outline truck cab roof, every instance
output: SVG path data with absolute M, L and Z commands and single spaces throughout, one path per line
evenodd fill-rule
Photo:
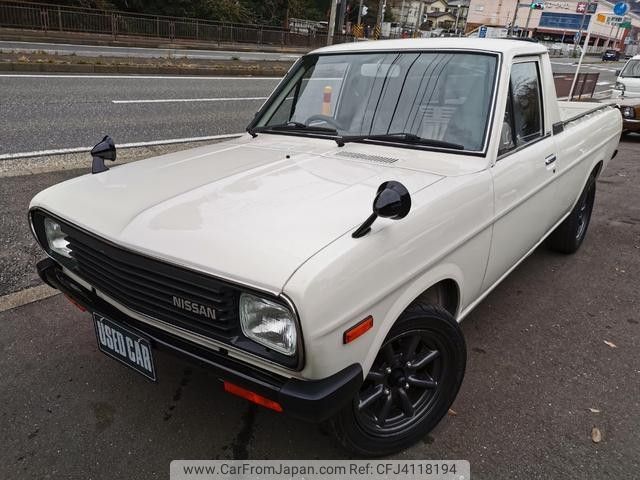
M 380 51 L 425 50 L 455 50 L 480 51 L 505 54 L 505 56 L 524 55 L 530 54 L 535 55 L 547 52 L 547 48 L 539 43 L 508 39 L 487 39 L 446 37 L 444 38 L 429 38 L 385 40 L 338 44 L 321 48 L 310 52 L 319 54 Z

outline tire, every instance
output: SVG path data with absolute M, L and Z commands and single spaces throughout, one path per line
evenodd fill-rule
M 450 314 L 442 308 L 416 302 L 402 314 L 387 336 L 358 394 L 329 423 L 331 431 L 342 446 L 359 456 L 374 457 L 389 455 L 409 447 L 421 439 L 440 422 L 455 399 L 463 379 L 466 363 L 466 346 L 463 334 L 458 324 Z
M 551 249 L 558 252 L 568 254 L 574 253 L 578 250 L 586 236 L 595 200 L 596 183 L 596 179 L 595 175 L 591 175 L 576 204 L 567 218 L 553 231 L 548 240 L 548 244 Z

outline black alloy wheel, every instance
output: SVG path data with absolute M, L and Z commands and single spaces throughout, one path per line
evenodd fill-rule
M 350 402 L 329 423 L 337 440 L 346 448 L 360 456 L 372 457 L 388 455 L 408 447 L 420 440 L 442 419 L 455 399 L 463 378 L 466 364 L 466 345 L 459 325 L 449 312 L 440 307 L 417 302 L 408 307 L 388 333 L 359 391 Z
M 573 209 L 563 222 L 552 232 L 548 239 L 547 243 L 551 249 L 559 252 L 568 254 L 575 253 L 580 247 L 586 236 L 592 213 L 595 201 L 596 185 L 596 175 L 591 175 L 589 179 Z
M 444 372 L 444 363 L 440 353 L 445 348 L 424 330 L 411 330 L 397 335 L 385 341 L 354 403 L 357 419 L 362 428 L 374 435 L 387 435 L 400 431 L 429 413 L 429 406 L 433 406 L 439 393 L 440 379 Z

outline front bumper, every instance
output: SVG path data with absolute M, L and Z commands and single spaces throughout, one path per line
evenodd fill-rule
M 640 119 L 627 119 L 623 117 L 623 131 L 636 132 L 640 132 Z
M 45 283 L 59 290 L 75 302 L 91 312 L 95 311 L 121 323 L 150 339 L 152 347 L 166 351 L 203 365 L 220 379 L 231 382 L 280 404 L 284 413 L 302 420 L 319 422 L 330 418 L 349 402 L 358 391 L 363 381 L 361 364 L 353 364 L 331 376 L 320 380 L 302 380 L 291 378 L 286 378 L 241 362 L 229 356 L 225 350 L 215 351 L 194 344 L 160 329 L 138 321 L 124 314 L 95 294 L 65 275 L 62 269 L 54 260 L 48 258 L 37 263 L 38 274 Z

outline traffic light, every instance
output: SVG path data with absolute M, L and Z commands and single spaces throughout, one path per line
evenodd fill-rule
M 531 9 L 536 10 L 543 10 L 544 8 L 544 2 L 537 2 L 533 1 L 535 2 L 531 2 L 530 7 Z

